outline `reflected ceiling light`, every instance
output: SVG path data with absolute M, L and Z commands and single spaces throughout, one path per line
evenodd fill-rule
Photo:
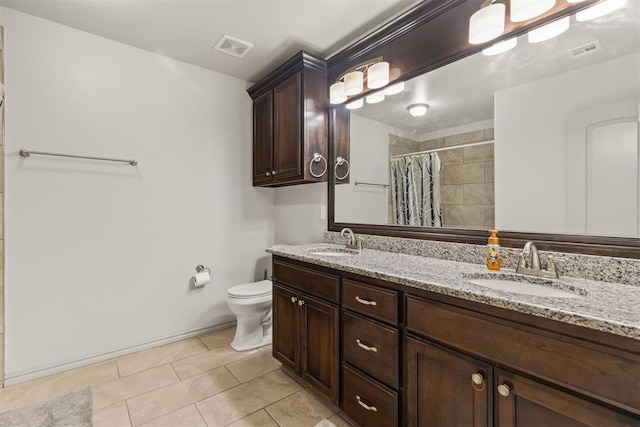
M 411 116 L 416 117 L 420 117 L 425 115 L 429 107 L 429 105 L 424 103 L 418 103 L 416 104 L 410 105 L 407 109 L 411 115 Z
M 330 104 L 339 104 L 344 102 L 348 99 L 345 93 L 345 83 L 340 81 L 330 86 Z
M 485 49 L 481 52 L 486 56 L 491 56 L 499 54 L 507 51 L 517 46 L 517 38 L 515 37 L 510 39 L 509 39 L 496 43 L 490 47 Z
M 367 87 L 370 89 L 377 89 L 386 86 L 389 82 L 389 63 L 382 61 L 383 62 L 378 62 L 370 66 L 367 71 Z
M 469 44 L 481 44 L 491 40 L 503 34 L 505 27 L 506 6 L 501 3 L 494 3 L 496 0 L 485 0 L 482 4 L 480 9 L 472 15 L 469 21 Z
M 348 73 L 344 76 L 345 92 L 346 95 L 349 96 L 357 95 L 363 91 L 364 73 L 356 70 Z
M 395 95 L 404 91 L 405 87 L 405 82 L 401 82 L 390 86 L 385 89 L 384 92 L 385 95 Z
M 510 20 L 513 22 L 522 22 L 536 17 L 546 12 L 555 6 L 557 0 L 511 0 L 510 5 Z
M 375 104 L 384 101 L 385 97 L 384 91 L 380 91 L 367 96 L 366 97 L 366 102 L 369 104 Z
M 551 23 L 530 31 L 528 34 L 528 41 L 531 43 L 538 43 L 555 37 L 569 29 L 570 25 L 570 18 L 566 17 Z
M 355 101 L 346 104 L 346 108 L 351 110 L 360 108 L 364 105 L 364 101 L 362 98 Z
M 581 22 L 587 21 L 601 17 L 616 10 L 622 8 L 626 4 L 627 0 L 605 0 L 587 8 L 576 13 L 576 21 Z

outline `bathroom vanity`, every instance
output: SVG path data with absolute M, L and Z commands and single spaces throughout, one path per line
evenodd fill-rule
M 443 425 L 503 426 L 576 425 L 621 426 L 640 425 L 640 321 L 637 317 L 640 291 L 634 286 L 563 277 L 549 286 L 564 288 L 573 298 L 539 297 L 496 290 L 472 284 L 469 280 L 489 274 L 480 265 L 364 249 L 359 255 L 313 255 L 319 245 L 298 246 L 273 246 L 274 320 L 273 355 L 317 391 L 339 405 L 348 416 L 362 426 L 420 426 Z

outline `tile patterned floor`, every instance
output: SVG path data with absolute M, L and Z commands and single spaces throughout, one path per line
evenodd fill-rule
M 236 352 L 229 346 L 236 329 L 228 329 L 210 335 L 169 344 L 108 361 L 8 387 L 0 391 L 0 412 L 36 403 L 90 386 L 94 392 L 94 427 L 208 427 L 221 426 L 244 427 L 311 427 L 323 419 L 329 419 L 339 427 L 351 426 L 338 413 L 339 409 L 315 395 L 303 384 L 283 371 L 280 364 L 271 355 L 271 346 L 247 352 Z

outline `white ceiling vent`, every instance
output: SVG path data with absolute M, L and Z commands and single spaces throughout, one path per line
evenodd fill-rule
M 573 59 L 601 51 L 602 48 L 598 40 L 591 42 L 569 50 L 568 53 L 569 57 Z
M 243 57 L 254 46 L 249 43 L 227 35 L 224 35 L 220 40 L 215 47 L 216 50 L 238 57 Z

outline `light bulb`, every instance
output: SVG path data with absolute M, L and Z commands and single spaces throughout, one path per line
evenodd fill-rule
M 344 76 L 345 90 L 345 95 L 350 96 L 357 95 L 363 91 L 363 72 L 359 71 L 353 71 L 348 73 Z
M 366 96 L 366 102 L 369 104 L 375 104 L 384 101 L 385 97 L 385 96 L 384 92 L 380 91 Z
M 425 115 L 430 105 L 422 103 L 418 103 L 420 104 L 415 104 L 411 105 L 407 108 L 412 117 L 420 117 Z
M 379 62 L 370 66 L 367 71 L 367 87 L 370 89 L 377 89 L 383 87 L 389 83 L 389 62 Z
M 384 94 L 387 95 L 395 95 L 404 91 L 405 87 L 405 83 L 404 82 L 400 82 L 392 85 L 388 87 L 384 90 Z
M 601 17 L 616 10 L 622 8 L 626 4 L 627 0 L 605 0 L 587 8 L 576 13 L 576 21 L 581 22 L 587 21 Z
M 344 90 L 344 82 L 337 82 L 330 86 L 330 104 L 339 104 L 346 101 L 347 97 Z
M 482 51 L 483 55 L 487 56 L 491 56 L 499 54 L 507 51 L 517 46 L 517 38 L 515 37 L 510 39 L 509 39 L 496 43 L 488 48 L 487 48 Z
M 568 16 L 536 29 L 532 30 L 528 34 L 528 41 L 531 43 L 538 43 L 555 37 L 569 29 L 570 25 L 570 19 Z
M 556 0 L 511 0 L 510 5 L 510 20 L 513 22 L 520 22 L 529 20 L 542 14 L 554 7 L 556 3 Z
M 363 99 L 359 99 L 357 100 L 346 104 L 346 108 L 351 110 L 360 108 L 364 105 L 364 101 Z
M 505 26 L 506 5 L 500 3 L 494 3 L 479 10 L 472 15 L 469 21 L 469 44 L 481 44 L 491 40 L 503 34 Z

